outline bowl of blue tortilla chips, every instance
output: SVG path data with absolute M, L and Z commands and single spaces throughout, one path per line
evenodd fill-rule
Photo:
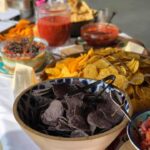
M 16 119 L 19 124 L 40 147 L 43 150 L 78 150 L 76 149 L 85 150 L 102 150 L 106 148 L 118 135 L 128 122 L 120 108 L 112 101 L 110 94 L 112 91 L 118 95 L 120 100 L 124 102 L 124 107 L 129 114 L 132 115 L 132 110 L 131 105 L 128 100 L 128 96 L 124 92 L 102 80 L 96 85 L 89 89 L 85 90 L 78 90 L 83 88 L 83 87 L 96 81 L 96 80 L 81 78 L 58 78 L 60 79 L 50 80 L 44 81 L 25 90 L 16 98 L 13 108 L 14 115 Z M 71 91 L 77 91 L 79 92 L 70 95 Z

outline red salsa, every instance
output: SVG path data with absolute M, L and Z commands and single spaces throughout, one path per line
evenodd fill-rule
M 70 25 L 71 27 L 70 21 L 70 17 L 68 16 L 48 16 L 38 19 L 38 27 L 39 33 L 41 38 L 43 38 L 48 41 L 50 46 L 58 46 L 64 44 L 68 39 L 70 35 Z
M 140 131 L 142 139 L 141 144 L 141 149 L 144 150 L 149 150 L 150 148 L 150 116 L 148 119 L 143 122 L 140 126 L 139 132 Z
M 106 46 L 113 42 L 117 37 L 119 32 L 119 29 L 114 25 L 106 23 L 92 23 L 94 24 L 90 24 L 83 26 L 85 27 L 82 27 L 81 31 L 81 35 L 85 41 L 87 41 L 88 44 L 94 46 Z

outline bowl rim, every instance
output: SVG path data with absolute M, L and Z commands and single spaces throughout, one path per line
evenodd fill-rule
M 107 131 L 99 134 L 85 137 L 70 138 L 48 135 L 40 132 L 34 129 L 33 129 L 24 123 L 20 118 L 18 114 L 17 107 L 17 105 L 22 95 L 32 88 L 36 86 L 45 82 L 57 80 L 62 79 L 78 79 L 93 80 L 94 82 L 94 79 L 85 78 L 65 77 L 64 78 L 60 78 L 52 79 L 44 81 L 41 82 L 36 84 L 29 87 L 23 91 L 17 96 L 13 105 L 13 114 L 17 122 L 21 127 L 27 131 L 33 133 L 31 134 L 36 134 L 37 136 L 41 136 L 41 137 L 54 140 L 65 141 L 83 141 L 92 140 L 102 137 L 107 136 L 109 134 L 113 133 L 119 129 L 123 129 L 124 126 L 128 123 L 128 119 L 124 116 L 124 118 L 119 124 Z M 132 115 L 133 111 L 133 109 L 131 103 L 129 99 L 129 97 L 126 93 L 125 95 L 126 95 L 129 106 L 129 115 Z M 119 90 L 121 91 L 120 88 Z
M 127 127 L 126 131 L 127 129 L 127 135 L 129 139 L 132 144 L 136 149 L 140 150 L 140 148 L 133 139 L 131 135 L 131 131 L 130 131 L 132 124 L 132 122 L 134 122 L 136 118 L 140 117 L 142 115 L 145 113 L 149 112 L 150 114 L 150 110 L 146 110 L 146 111 L 139 112 L 132 116 L 132 121 L 128 123 Z
M 116 24 L 104 22 L 90 22 L 92 23 L 85 24 L 85 25 L 81 27 L 81 33 L 85 28 L 85 30 L 89 27 L 93 26 L 97 26 L 98 28 L 98 25 L 104 25 L 109 26 L 114 28 L 118 31 L 118 35 L 120 30 L 119 28 Z

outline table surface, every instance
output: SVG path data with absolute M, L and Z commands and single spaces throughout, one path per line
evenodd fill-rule
M 12 108 L 14 100 L 14 96 L 12 88 L 12 80 L 11 78 L 7 78 L 0 76 L 0 114 L 0 140 L 3 147 L 3 150 L 39 150 L 39 149 L 33 142 L 23 131 L 20 127 L 15 120 L 13 115 Z

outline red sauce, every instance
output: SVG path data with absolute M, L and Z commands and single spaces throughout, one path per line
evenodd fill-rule
M 140 126 L 140 130 L 142 139 L 141 144 L 141 149 L 144 150 L 149 150 L 150 146 L 150 116 L 148 119 L 143 122 Z
M 95 24 L 91 24 L 87 25 L 81 29 L 81 34 L 84 40 L 86 40 L 89 45 L 96 46 L 106 46 L 108 45 L 116 39 L 118 35 L 119 31 L 117 27 L 112 25 L 107 24 L 103 24 L 93 23 Z
M 44 17 L 39 19 L 37 25 L 38 23 L 38 27 L 39 33 L 41 38 L 43 38 L 48 41 L 50 46 L 59 46 L 65 43 L 68 39 L 70 35 L 70 25 L 71 27 L 70 21 L 70 17 L 66 16 L 46 16 L 48 17 Z

